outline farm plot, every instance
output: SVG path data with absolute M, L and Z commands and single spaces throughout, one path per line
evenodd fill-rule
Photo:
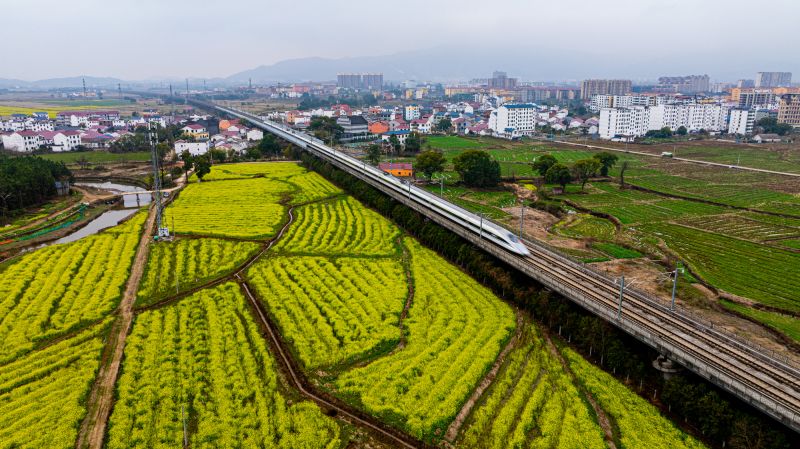
M 0 365 L 0 448 L 50 448 L 55 449 L 75 447 L 79 424 L 86 414 L 85 401 L 98 367 L 103 345 L 103 341 L 110 319 L 105 322 L 87 329 L 78 334 L 39 351 L 22 356 L 11 362 Z
M 180 234 L 229 237 L 247 239 L 265 239 L 275 235 L 286 218 L 286 207 L 279 203 L 293 191 L 292 185 L 282 181 L 260 178 L 219 182 L 194 183 L 186 186 L 179 196 L 166 210 L 167 220 L 174 220 L 175 231 Z
M 622 447 L 631 448 L 705 448 L 703 444 L 678 429 L 666 418 L 661 415 L 656 408 L 634 393 L 610 375 L 592 365 L 575 352 L 563 347 L 562 352 L 575 376 L 594 397 L 600 406 L 614 421 L 618 429 Z
M 149 258 L 137 297 L 137 306 L 150 304 L 169 295 L 184 291 L 231 271 L 256 252 L 261 247 L 256 243 L 205 238 L 195 239 L 180 239 L 174 242 L 164 242 L 151 245 Z
M 332 184 L 320 175 L 314 172 L 305 172 L 305 173 L 293 175 L 286 180 L 295 186 L 299 190 L 292 195 L 291 204 L 300 204 L 323 199 L 343 193 L 340 189 Z
M 400 231 L 390 222 L 379 214 L 365 207 L 355 199 L 348 197 L 319 203 L 310 204 L 296 209 L 296 222 L 291 225 L 287 233 L 274 248 L 278 251 L 299 254 L 312 254 L 384 256 L 396 254 L 398 250 L 394 242 Z
M 715 233 L 747 240 L 764 242 L 763 241 L 800 237 L 800 228 L 785 226 L 764 221 L 757 219 L 753 214 L 748 217 L 730 214 L 732 215 L 721 215 L 701 217 L 697 217 L 680 221 L 679 224 L 704 230 Z
M 121 297 L 138 243 L 146 214 L 138 213 L 125 223 L 95 235 L 87 237 L 68 244 L 49 246 L 26 254 L 11 263 L 0 266 L 0 342 L 0 363 L 6 362 L 33 349 L 49 340 L 98 321 L 112 311 Z
M 663 223 L 645 226 L 646 231 L 662 239 L 671 249 L 677 253 L 704 279 L 723 290 L 758 301 L 764 304 L 792 311 L 800 311 L 800 254 L 729 237 L 672 224 Z
M 562 449 L 605 448 L 604 437 L 591 410 L 563 368 L 560 361 L 554 358 L 532 326 L 528 324 L 518 347 L 511 352 L 505 365 L 479 407 L 473 413 L 469 425 L 464 431 L 457 447 L 483 449 L 501 449 L 512 447 L 548 448 L 554 446 Z
M 298 448 L 335 448 L 341 446 L 339 426 L 310 402 L 289 402 L 280 390 L 276 366 L 256 325 L 251 319 L 244 297 L 236 284 L 228 283 L 212 289 L 201 291 L 172 305 L 138 314 L 126 346 L 122 374 L 117 385 L 117 400 L 109 422 L 108 448 L 182 447 L 183 443 L 182 411 L 186 414 L 189 445 L 195 448 L 242 448 L 249 447 Z
M 309 369 L 323 366 L 345 365 L 388 350 L 396 346 L 400 339 L 399 317 L 405 303 L 408 291 L 405 273 L 400 261 L 387 258 L 341 258 L 293 257 L 273 257 L 260 261 L 249 270 L 248 277 L 299 359 Z
M 643 203 L 628 203 L 622 202 L 614 204 L 592 206 L 591 210 L 611 215 L 619 219 L 621 223 L 627 225 L 639 223 L 645 223 L 669 220 L 689 216 L 710 215 L 724 213 L 726 209 L 718 206 L 677 199 L 665 199 L 656 201 Z
M 555 231 L 568 237 L 577 238 L 590 238 L 602 241 L 608 241 L 613 240 L 616 234 L 616 227 L 612 221 L 587 214 L 582 214 L 572 222 L 564 224 L 560 223 L 555 227 Z
M 353 369 L 342 374 L 335 383 L 339 395 L 362 406 L 368 412 L 404 429 L 416 437 L 428 440 L 443 436 L 445 430 L 482 377 L 490 367 L 511 335 L 515 326 L 513 310 L 484 287 L 412 239 L 404 239 L 411 254 L 411 269 L 415 287 L 415 296 L 404 324 L 408 331 L 407 344 L 402 348 L 363 367 Z
M 253 163 L 219 164 L 212 166 L 210 173 L 204 176 L 203 181 L 231 180 L 232 179 L 249 179 L 257 177 L 268 177 L 274 179 L 286 179 L 293 176 L 305 173 L 305 169 L 296 163 L 292 162 L 257 162 Z M 189 182 L 197 182 L 196 176 L 192 176 Z

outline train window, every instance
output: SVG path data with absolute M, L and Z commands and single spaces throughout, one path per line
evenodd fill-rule
M 508 239 L 511 240 L 512 243 L 518 243 L 519 241 L 515 235 L 510 233 L 508 235 Z

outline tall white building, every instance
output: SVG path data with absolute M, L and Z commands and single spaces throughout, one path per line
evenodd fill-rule
M 630 107 L 633 106 L 652 106 L 671 103 L 676 101 L 675 96 L 659 95 L 593 95 L 590 104 L 590 111 L 597 112 L 604 108 Z
M 702 130 L 711 131 L 725 131 L 728 127 L 728 107 L 715 104 L 663 104 L 655 106 L 633 106 L 625 108 L 603 108 L 600 112 L 599 134 L 601 138 L 610 139 L 618 136 L 625 137 L 639 137 L 644 135 L 650 130 L 657 130 L 667 126 L 674 131 L 683 126 L 690 132 Z
M 517 137 L 524 135 L 532 134 L 535 130 L 537 112 L 536 105 L 532 104 L 504 104 L 491 113 L 489 120 L 489 128 L 496 134 L 511 137 Z
M 421 115 L 421 111 L 419 106 L 415 104 L 405 106 L 404 111 L 404 119 L 407 121 L 419 119 Z
M 753 108 L 735 108 L 730 110 L 730 114 L 728 132 L 730 134 L 743 135 L 741 136 L 752 135 L 756 123 L 761 119 L 770 116 L 769 111 L 765 109 Z

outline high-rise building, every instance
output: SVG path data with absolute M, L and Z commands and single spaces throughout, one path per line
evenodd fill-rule
M 337 86 L 341 88 L 372 90 L 382 90 L 383 82 L 383 73 L 339 73 L 337 76 Z
M 748 89 L 746 90 L 742 90 L 738 95 L 738 107 L 742 108 L 757 107 L 767 107 L 774 106 L 777 102 L 777 97 L 771 89 Z
M 337 87 L 344 88 L 353 89 L 357 89 L 361 88 L 362 84 L 362 78 L 361 74 L 351 73 L 338 73 L 337 76 Z
M 594 95 L 626 95 L 631 93 L 632 80 L 617 80 L 597 79 L 583 80 L 581 86 L 581 99 L 588 100 Z
M 779 123 L 786 123 L 796 127 L 800 127 L 800 94 L 787 94 L 780 97 L 777 119 Z
M 492 78 L 488 79 L 487 83 L 489 88 L 504 89 L 512 89 L 516 88 L 517 84 L 517 79 L 508 77 L 506 72 L 498 71 L 494 71 Z
M 758 72 L 755 81 L 755 87 L 760 87 L 764 88 L 769 87 L 787 87 L 791 85 L 792 72 Z
M 735 108 L 730 110 L 730 114 L 728 130 L 728 134 L 745 135 L 752 135 L 756 123 L 761 119 L 770 116 L 769 110 L 756 108 Z
M 751 79 L 741 79 L 737 81 L 736 86 L 738 88 L 751 88 L 755 87 L 755 81 Z
M 366 73 L 362 75 L 362 88 L 369 90 L 382 90 L 383 84 L 383 73 Z
M 677 93 L 690 94 L 696 93 L 707 92 L 710 90 L 710 80 L 708 75 L 690 75 L 688 76 L 670 76 L 660 77 L 658 80 L 660 87 L 673 89 L 672 90 Z

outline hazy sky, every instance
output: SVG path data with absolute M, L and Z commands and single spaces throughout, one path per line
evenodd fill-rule
M 0 0 L 3 22 L 0 32 L 3 48 L 0 54 L 0 78 L 37 79 L 78 75 L 111 76 L 130 80 L 160 77 L 222 77 L 260 65 L 309 56 L 338 57 L 378 55 L 443 46 L 455 48 L 530 48 L 550 54 L 549 62 L 562 57 L 573 66 L 585 58 L 586 64 L 564 76 L 614 76 L 614 61 L 643 77 L 671 73 L 708 73 L 714 80 L 741 71 L 742 76 L 752 77 L 755 70 L 788 70 L 800 74 L 800 32 L 796 26 L 800 11 L 799 0 L 772 0 L 762 8 L 750 0 L 405 0 L 389 2 L 337 0 L 239 0 L 235 1 L 187 0 L 38 0 L 34 1 Z

